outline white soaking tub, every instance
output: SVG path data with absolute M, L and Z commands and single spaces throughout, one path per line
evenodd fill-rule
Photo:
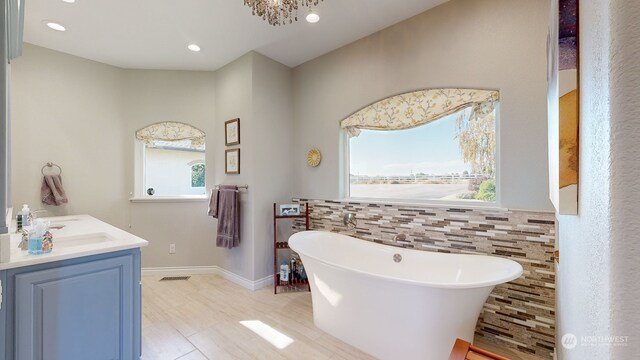
M 306 231 L 293 234 L 289 240 L 290 247 L 299 254 L 303 262 L 311 285 L 314 322 L 322 330 L 371 355 L 384 360 L 410 359 L 431 360 L 446 360 L 457 337 L 472 342 L 476 323 L 484 303 L 495 285 L 514 280 L 522 274 L 522 266 L 516 262 L 503 258 L 479 255 L 448 254 L 406 249 L 374 243 L 335 233 L 316 231 Z

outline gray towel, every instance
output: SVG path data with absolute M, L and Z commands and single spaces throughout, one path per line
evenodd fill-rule
M 62 184 L 62 180 L 60 175 L 45 175 L 42 182 L 41 189 L 41 197 L 42 203 L 46 204 L 51 205 L 59 206 L 68 202 L 66 194 Z
M 219 188 L 218 190 L 217 188 L 212 190 L 212 192 L 209 203 L 208 214 L 210 216 L 217 219 L 218 217 L 218 204 Z
M 239 230 L 240 216 L 238 190 L 237 186 L 226 185 L 228 186 L 220 186 L 219 189 L 214 190 L 211 196 L 208 215 L 218 219 L 218 223 L 216 241 L 216 246 L 221 247 L 231 248 L 239 246 Z

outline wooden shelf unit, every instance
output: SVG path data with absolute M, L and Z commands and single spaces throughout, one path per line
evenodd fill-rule
M 277 255 L 279 250 L 289 249 L 288 241 L 280 242 L 277 241 L 277 221 L 281 219 L 305 219 L 305 229 L 310 230 L 309 211 L 309 206 L 308 202 L 304 204 L 304 214 L 300 215 L 294 215 L 288 216 L 278 215 L 277 206 L 275 202 L 273 205 L 273 234 L 274 278 L 274 294 L 278 294 L 278 289 L 288 289 L 310 291 L 310 287 L 307 279 L 300 281 L 290 282 L 286 284 L 280 284 L 280 275 Z

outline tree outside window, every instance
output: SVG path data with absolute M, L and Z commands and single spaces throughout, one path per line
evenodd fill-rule
M 204 187 L 205 185 L 205 164 L 196 164 L 191 167 L 191 187 Z

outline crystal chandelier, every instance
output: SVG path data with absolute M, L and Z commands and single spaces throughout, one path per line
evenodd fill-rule
M 294 21 L 298 21 L 298 11 L 300 7 L 304 7 L 317 6 L 319 2 L 324 0 L 244 0 L 245 5 L 251 7 L 253 15 L 256 15 L 267 21 L 270 24 L 275 26 L 280 25 L 290 24 Z

